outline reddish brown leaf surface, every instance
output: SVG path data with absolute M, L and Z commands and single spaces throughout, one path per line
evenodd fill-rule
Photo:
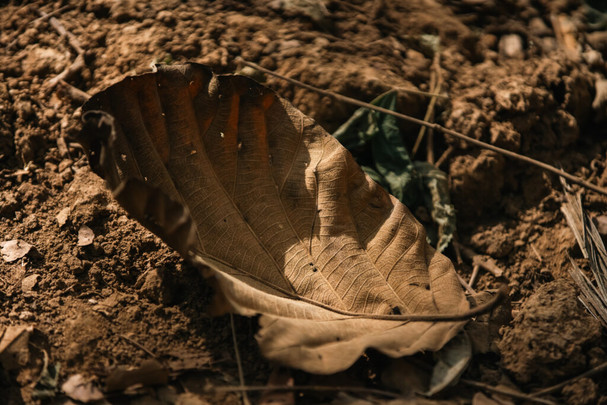
M 230 75 L 214 76 L 206 66 L 189 64 L 178 66 L 160 66 L 157 72 L 125 79 L 91 98 L 84 107 L 86 113 L 82 141 L 90 152 L 91 166 L 104 177 L 126 210 L 194 263 L 210 267 L 222 297 L 232 311 L 246 315 L 261 314 L 258 340 L 267 358 L 315 373 L 331 373 L 348 368 L 369 346 L 395 358 L 422 350 L 438 350 L 460 329 L 462 322 L 406 322 L 406 315 L 462 314 L 469 308 L 450 261 L 427 245 L 423 228 L 413 217 L 407 208 L 366 176 L 346 149 L 312 120 L 270 90 L 245 77 Z

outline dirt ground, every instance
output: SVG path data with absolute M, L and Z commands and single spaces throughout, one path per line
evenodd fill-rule
M 168 383 L 138 386 L 105 394 L 110 403 L 170 404 L 241 403 L 238 393 L 209 391 L 209 387 L 240 384 L 229 316 L 211 317 L 208 311 L 213 292 L 196 270 L 123 212 L 91 170 L 81 148 L 74 141 L 80 127 L 82 97 L 73 88 L 92 94 L 128 75 L 149 71 L 152 63 L 193 61 L 210 65 L 217 73 L 238 72 L 237 56 L 307 83 L 365 101 L 393 88 L 430 90 L 434 43 L 440 41 L 440 72 L 448 98 L 437 104 L 436 122 L 463 133 L 557 166 L 607 188 L 607 87 L 603 81 L 607 66 L 607 14 L 590 13 L 587 6 L 602 7 L 600 2 L 576 0 L 531 0 L 299 1 L 91 0 L 36 1 L 4 3 L 0 25 L 0 242 L 19 238 L 34 246 L 25 258 L 12 262 L 0 261 L 0 333 L 9 326 L 32 326 L 28 358 L 12 370 L 0 369 L 0 403 L 73 403 L 61 393 L 50 399 L 33 398 L 46 353 L 51 364 L 59 363 L 59 386 L 76 373 L 104 390 L 116 368 L 158 361 L 169 371 Z M 527 392 L 566 380 L 607 361 L 605 334 L 600 323 L 585 312 L 569 275 L 569 255 L 580 260 L 580 252 L 560 210 L 562 195 L 559 179 L 540 170 L 435 134 L 433 156 L 452 150 L 440 167 L 449 173 L 451 195 L 458 213 L 458 242 L 491 259 L 504 271 L 500 278 L 483 271 L 474 289 L 481 290 L 508 282 L 512 319 L 505 322 L 488 352 L 476 355 L 463 377 L 492 385 L 512 386 Z M 332 133 L 356 108 L 268 76 L 264 82 Z M 295 385 L 350 385 L 387 389 L 380 378 L 387 360 L 371 352 L 347 372 L 323 378 L 291 370 Z M 256 319 L 235 317 L 235 329 L 247 385 L 266 385 L 274 368 L 260 356 L 255 340 Z M 570 384 L 550 395 L 553 401 L 580 404 L 607 403 L 607 379 L 599 375 Z M 82 44 L 84 65 L 53 86 L 52 80 L 76 61 L 76 51 L 42 15 L 58 10 L 54 16 Z M 399 112 L 423 118 L 429 101 L 425 97 L 402 91 L 399 96 Z M 461 384 L 437 396 L 450 403 L 482 403 L 478 390 Z M 298 403 L 355 403 L 336 392 L 313 393 L 297 393 Z M 583 205 L 599 223 L 607 213 L 607 197 L 586 191 Z M 469 279 L 473 267 L 465 255 L 461 264 L 452 246 L 446 252 L 464 279 Z M 79 231 L 84 224 L 94 231 L 94 243 L 79 247 Z M 403 123 L 408 145 L 413 146 L 419 128 Z M 415 158 L 424 159 L 426 144 Z

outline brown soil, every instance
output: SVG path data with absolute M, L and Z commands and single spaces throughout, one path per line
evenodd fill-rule
M 449 100 L 438 103 L 437 122 L 471 136 L 560 166 L 602 186 L 607 186 L 606 97 L 594 99 L 607 67 L 607 36 L 586 20 L 583 1 L 514 0 L 481 2 L 468 0 L 328 1 L 325 15 L 289 5 L 315 2 L 154 0 L 146 3 L 130 0 L 52 1 L 35 0 L 24 4 L 14 1 L 1 6 L 0 40 L 0 242 L 19 238 L 35 246 L 25 259 L 10 263 L 0 262 L 0 332 L 9 325 L 34 325 L 29 361 L 14 370 L 0 370 L 0 403 L 38 403 L 31 397 L 46 351 L 52 363 L 61 363 L 59 384 L 78 372 L 102 388 L 108 375 L 118 366 L 138 366 L 152 355 L 172 370 L 169 385 L 146 387 L 108 396 L 111 403 L 235 403 L 240 401 L 236 393 L 209 393 L 204 387 L 239 384 L 229 317 L 212 318 L 207 311 L 213 292 L 196 270 L 125 214 L 91 171 L 80 147 L 72 142 L 80 127 L 80 102 L 62 83 L 52 89 L 48 82 L 72 63 L 76 53 L 46 20 L 36 20 L 44 12 L 62 9 L 55 17 L 83 44 L 85 67 L 66 79 L 70 85 L 92 94 L 130 74 L 148 71 L 152 63 L 194 61 L 212 66 L 218 73 L 239 71 L 234 59 L 239 56 L 291 77 L 365 101 L 395 87 L 428 90 L 433 54 L 429 39 L 440 37 L 442 74 Z M 534 168 L 435 134 L 435 156 L 440 156 L 451 144 L 456 149 L 441 167 L 449 173 L 452 197 L 458 212 L 458 241 L 491 258 L 505 271 L 501 281 L 484 272 L 476 289 L 490 288 L 505 280 L 509 285 L 514 320 L 502 328 L 496 352 L 476 356 L 466 375 L 494 385 L 506 378 L 525 391 L 563 381 L 607 360 L 603 331 L 578 302 L 569 275 L 569 255 L 582 256 L 560 211 L 561 191 L 558 179 Z M 332 132 L 349 117 L 355 108 L 268 76 L 265 83 Z M 260 357 L 255 341 L 256 319 L 234 318 L 246 384 L 265 385 L 273 367 Z M 327 379 L 293 372 L 296 384 L 326 383 L 377 386 L 383 360 L 371 354 L 347 372 Z M 576 403 L 607 401 L 607 386 L 601 376 L 578 381 L 553 394 L 555 400 Z M 398 111 L 422 118 L 428 102 L 424 97 L 401 92 Z M 554 33 L 551 16 L 572 27 L 578 49 L 572 50 Z M 593 217 L 607 213 L 607 198 L 588 192 L 583 201 Z M 93 245 L 78 247 L 78 230 L 85 224 L 96 234 Z M 469 401 L 476 392 L 462 388 L 446 392 L 443 397 Z M 321 397 L 303 395 L 298 404 L 332 400 L 335 392 Z M 414 144 L 418 128 L 402 123 L 409 146 Z M 467 280 L 472 267 L 466 261 L 457 268 Z M 455 260 L 454 250 L 445 252 Z

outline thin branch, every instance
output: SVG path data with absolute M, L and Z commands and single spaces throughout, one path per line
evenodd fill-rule
M 122 339 L 136 347 L 140 349 L 160 363 L 163 364 L 163 363 L 158 356 L 141 344 L 125 335 L 121 334 L 116 334 L 118 337 Z
M 478 277 L 480 267 L 481 266 L 477 264 L 473 266 L 473 268 L 471 276 L 468 282 L 468 283 L 472 289 L 473 288 L 475 284 Z
M 464 379 L 460 379 L 460 382 L 464 384 L 472 387 L 499 394 L 531 402 L 549 405 L 556 405 L 556 403 L 552 401 L 544 399 L 538 398 L 534 396 L 520 392 L 508 389 L 497 387 L 476 381 Z
M 68 78 L 75 74 L 81 70 L 85 67 L 85 62 L 83 54 L 79 54 L 76 58 L 74 62 L 64 69 L 63 71 L 53 78 L 49 80 L 48 84 L 50 88 L 54 88 L 58 83 L 63 82 Z
M 541 255 L 534 245 L 532 244 L 530 245 L 532 250 L 536 256 L 539 262 L 542 263 L 543 261 L 543 259 Z
M 238 347 L 237 339 L 234 321 L 234 317 L 232 313 L 230 313 L 230 322 L 232 333 L 234 350 L 237 363 L 240 384 L 241 388 L 245 386 L 244 376 L 242 364 Z M 251 405 L 246 390 L 242 390 L 242 400 L 244 405 Z
M 440 52 L 435 52 L 433 63 L 432 62 L 433 71 L 431 75 L 431 84 L 430 86 L 432 93 L 440 93 L 442 85 L 442 76 L 440 73 Z M 419 148 L 428 128 L 424 126 L 422 126 L 419 131 L 418 136 L 412 150 L 411 156 L 415 156 Z M 423 120 L 428 122 L 434 118 L 434 109 L 437 98 L 433 96 L 430 100 Z M 427 143 L 431 143 L 430 138 Z M 434 162 L 429 160 L 430 164 Z
M 73 63 L 67 67 L 60 73 L 48 81 L 49 89 L 53 89 L 59 82 L 64 81 L 69 77 L 83 69 L 85 66 L 85 60 L 84 56 L 85 52 L 80 42 L 76 36 L 67 30 L 59 20 L 40 10 L 39 11 L 40 17 L 49 18 L 50 25 L 58 32 L 61 37 L 67 38 L 69 45 L 76 51 L 77 56 Z
M 71 5 L 67 5 L 48 13 L 45 13 L 45 15 L 37 18 L 21 26 L 17 31 L 16 37 L 6 46 L 6 50 L 10 50 L 18 41 L 21 35 L 29 25 L 33 24 L 37 22 L 45 20 L 68 9 L 74 7 Z
M 82 103 L 86 102 L 91 96 L 86 92 L 68 83 L 61 79 L 59 82 L 61 86 L 69 97 L 75 101 Z
M 467 282 L 456 272 L 457 277 L 460 283 L 465 290 L 472 295 L 476 295 L 476 293 L 469 283 Z
M 49 23 L 62 37 L 66 37 L 70 46 L 75 50 L 77 54 L 84 54 L 84 50 L 81 45 L 80 42 L 76 36 L 67 30 L 59 20 L 47 13 L 43 11 L 38 11 L 42 18 L 49 18 Z
M 496 265 L 492 258 L 487 259 L 482 255 L 475 252 L 470 248 L 460 244 L 461 243 L 453 241 L 454 245 L 458 245 L 458 247 L 464 255 L 470 260 L 471 260 L 473 265 L 477 265 L 494 275 L 496 277 L 501 277 L 503 274 L 503 270 Z
M 532 397 L 540 396 L 552 393 L 558 391 L 564 387 L 582 378 L 590 377 L 603 372 L 607 371 L 607 361 L 577 376 L 565 381 L 547 388 L 531 393 Z
M 461 139 L 471 144 L 487 149 L 540 168 L 544 170 L 555 174 L 583 187 L 607 196 L 607 190 L 591 183 L 577 176 L 568 173 L 551 165 L 537 160 L 487 143 L 470 137 L 456 131 L 451 130 L 435 123 L 431 123 L 381 107 L 372 105 L 331 91 L 320 89 L 285 76 L 264 68 L 254 63 L 245 60 L 239 57 L 236 61 L 265 73 L 276 77 L 298 86 L 333 98 L 356 106 L 370 109 L 394 116 L 412 123 L 430 128 L 456 138 Z
M 393 90 L 401 91 L 405 93 L 408 93 L 422 96 L 427 97 L 435 98 L 448 99 L 448 96 L 434 92 L 427 92 L 415 89 L 413 89 L 397 86 L 398 87 L 393 87 Z
M 434 165 L 438 168 L 444 163 L 455 149 L 453 146 L 454 145 L 450 145 L 439 158 Z
M 403 397 L 399 393 L 377 389 L 363 387 L 335 386 L 289 386 L 285 385 L 281 386 L 273 386 L 269 385 L 267 386 L 228 386 L 210 387 L 205 390 L 212 392 L 253 392 L 276 391 L 293 391 L 330 392 L 348 392 L 370 394 L 380 395 L 385 397 L 398 399 Z

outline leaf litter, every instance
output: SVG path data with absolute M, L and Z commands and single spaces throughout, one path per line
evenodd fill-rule
M 581 292 L 579 299 L 589 312 L 607 328 L 607 251 L 597 228 L 591 219 L 583 210 L 580 193 L 573 193 L 568 185 L 563 181 L 565 200 L 560 208 L 575 236 L 576 240 L 583 255 L 588 262 L 594 281 L 588 277 L 570 256 L 572 268 L 569 273 L 578 286 Z
M 158 66 L 155 73 L 131 77 L 92 97 L 83 107 L 85 123 L 80 140 L 88 150 L 92 169 L 105 179 L 114 195 L 128 212 L 184 256 L 213 276 L 219 286 L 217 299 L 234 312 L 245 315 L 261 314 L 258 340 L 262 353 L 271 360 L 311 372 L 327 375 L 347 368 L 369 347 L 396 358 L 425 350 L 437 351 L 462 329 L 470 309 L 450 261 L 427 244 L 424 229 L 401 202 L 387 193 L 358 167 L 351 154 L 316 124 L 284 100 L 249 78 L 230 75 L 215 76 L 201 64 Z M 398 145 L 392 122 L 384 116 L 381 121 L 390 137 L 373 137 L 382 148 L 376 153 L 386 153 L 390 143 Z M 403 180 L 412 175 L 395 172 L 395 166 L 378 166 L 379 173 L 402 187 L 396 190 L 404 198 Z M 439 193 L 437 173 L 421 169 L 432 191 Z

